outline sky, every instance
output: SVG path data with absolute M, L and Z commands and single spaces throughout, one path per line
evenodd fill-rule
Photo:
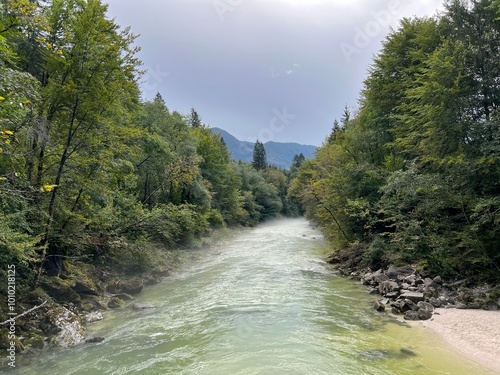
M 443 0 L 143 0 L 103 0 L 109 4 L 108 15 L 123 27 L 130 26 L 133 33 L 140 35 L 135 43 L 142 48 L 138 55 L 147 71 L 141 79 L 143 98 L 150 101 L 159 91 L 170 110 L 188 114 L 193 107 L 208 126 L 222 128 L 243 141 L 262 141 L 293 142 L 320 146 L 330 132 L 334 120 L 340 117 L 346 104 L 352 112 L 357 109 L 361 90 L 374 56 L 380 51 L 382 42 L 392 28 L 397 28 L 402 17 L 432 16 L 442 9 Z

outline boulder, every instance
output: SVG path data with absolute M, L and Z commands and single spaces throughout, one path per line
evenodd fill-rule
M 379 312 L 381 312 L 385 311 L 385 305 L 383 304 L 379 301 L 374 301 L 373 305 L 373 309 L 374 309 Z
M 384 281 L 380 283 L 378 288 L 380 293 L 383 294 L 396 291 L 399 291 L 400 288 L 398 283 L 394 281 Z
M 379 290 L 375 288 L 370 288 L 369 290 L 369 294 L 372 295 L 374 295 L 379 294 Z
M 404 313 L 408 311 L 416 311 L 418 310 L 418 306 L 412 301 L 408 299 L 404 299 L 400 304 L 400 310 Z
M 112 309 L 115 309 L 120 308 L 124 306 L 124 302 L 120 299 L 115 297 L 112 297 L 108 303 L 107 306 Z
M 87 324 L 89 324 L 100 321 L 104 319 L 101 313 L 99 312 L 92 312 L 85 315 L 84 318 Z
M 422 308 L 419 308 L 418 312 L 418 316 L 420 320 L 427 320 L 431 318 L 432 316 L 432 312 Z
M 117 294 L 112 297 L 114 297 L 119 299 L 123 301 L 129 301 L 134 299 L 134 297 L 129 294 L 125 293 L 120 293 L 122 294 Z
M 154 309 L 155 307 L 152 303 L 148 302 L 137 302 L 132 305 L 132 308 L 135 310 L 141 310 Z
M 400 295 L 401 300 L 402 299 L 408 299 L 415 303 L 420 301 L 424 301 L 424 294 L 419 292 L 415 292 L 407 291 Z
M 55 346 L 65 348 L 80 344 L 85 341 L 84 336 L 85 331 L 82 323 L 77 315 L 65 308 L 60 306 L 48 310 L 44 327 L 45 334 L 56 333 L 54 337 L 51 338 L 51 344 Z
M 51 277 L 49 278 L 44 278 L 41 283 L 41 286 L 47 293 L 50 296 L 60 303 L 72 303 L 78 306 L 81 302 L 81 298 L 78 293 L 71 288 L 75 285 L 72 281 L 68 280 L 63 280 L 58 277 Z
M 92 295 L 96 296 L 99 295 L 99 294 L 96 287 L 91 281 L 87 280 L 77 280 L 74 286 L 72 287 L 75 292 L 79 294 Z
M 396 279 L 400 276 L 405 276 L 405 277 L 410 275 L 413 274 L 414 270 L 412 266 L 396 267 L 391 265 L 385 273 L 390 279 Z
M 419 308 L 420 309 L 426 310 L 432 313 L 434 310 L 433 304 L 426 302 L 421 301 L 417 303 L 417 305 Z
M 429 302 L 433 307 L 438 308 L 442 306 L 442 303 L 440 299 L 433 297 L 432 296 L 429 300 Z
M 113 294 L 120 294 L 124 293 L 132 295 L 139 294 L 142 290 L 144 286 L 143 280 L 139 278 L 131 278 L 133 279 L 121 280 L 107 286 L 107 291 Z

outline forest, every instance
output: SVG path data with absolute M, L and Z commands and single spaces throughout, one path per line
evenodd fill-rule
M 152 101 L 142 99 L 140 90 L 141 62 L 137 57 L 136 35 L 106 17 L 107 6 L 98 0 L 54 0 L 50 1 L 2 0 L 0 16 L 0 277 L 6 280 L 8 267 L 15 264 L 18 299 L 35 289 L 44 275 L 58 275 L 67 271 L 67 260 L 116 266 L 134 273 L 146 269 L 157 260 L 157 249 L 169 250 L 189 245 L 193 239 L 209 234 L 215 228 L 240 225 L 251 226 L 276 215 L 300 215 L 300 208 L 287 197 L 288 182 L 293 173 L 266 165 L 265 148 L 256 149 L 254 164 L 233 162 L 222 138 L 205 125 L 194 108 L 189 115 L 171 111 L 159 93 Z M 291 171 L 296 171 L 303 159 L 298 157 Z M 6 286 L 3 282 L 1 292 L 6 295 Z
M 500 2 L 488 0 L 457 1 L 445 1 L 445 10 L 437 17 L 405 19 L 386 37 L 381 50 L 371 65 L 360 96 L 359 107 L 354 111 L 346 108 L 339 121 L 334 122 L 331 133 L 312 160 L 306 160 L 292 184 L 291 192 L 305 207 L 307 217 L 319 224 L 335 246 L 337 260 L 375 269 L 392 264 L 413 264 L 432 273 L 448 276 L 460 275 L 480 281 L 500 279 L 500 120 Z

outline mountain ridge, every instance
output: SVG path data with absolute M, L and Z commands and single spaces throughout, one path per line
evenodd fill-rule
M 264 145 L 266 152 L 268 164 L 276 166 L 283 169 L 289 169 L 295 155 L 302 153 L 306 159 L 313 158 L 317 147 L 312 145 L 305 145 L 293 142 L 281 142 L 267 141 Z M 252 162 L 253 158 L 253 154 L 254 142 L 241 141 L 228 132 L 215 126 L 212 130 L 213 132 L 221 135 L 229 150 L 232 157 L 236 160 L 246 162 Z

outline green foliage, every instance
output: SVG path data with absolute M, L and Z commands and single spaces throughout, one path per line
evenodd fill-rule
M 264 144 L 258 140 L 257 140 L 254 146 L 252 166 L 257 170 L 262 170 L 266 168 L 267 166 L 267 158 Z
M 304 163 L 291 183 L 289 195 L 302 202 L 307 216 L 317 222 L 338 248 L 351 249 L 352 257 L 358 259 L 360 250 L 365 264 L 375 267 L 390 263 L 414 263 L 433 272 L 444 274 L 460 273 L 478 278 L 498 279 L 500 272 L 499 194 L 500 190 L 499 139 L 500 126 L 498 121 L 500 65 L 498 61 L 500 23 L 498 19 L 498 3 L 490 0 L 472 1 L 449 0 L 446 4 L 446 11 L 439 18 L 403 20 L 399 29 L 392 31 L 374 62 L 362 93 L 360 112 L 353 118 L 345 109 L 341 126 L 337 121 L 326 143 L 318 151 L 315 159 Z

